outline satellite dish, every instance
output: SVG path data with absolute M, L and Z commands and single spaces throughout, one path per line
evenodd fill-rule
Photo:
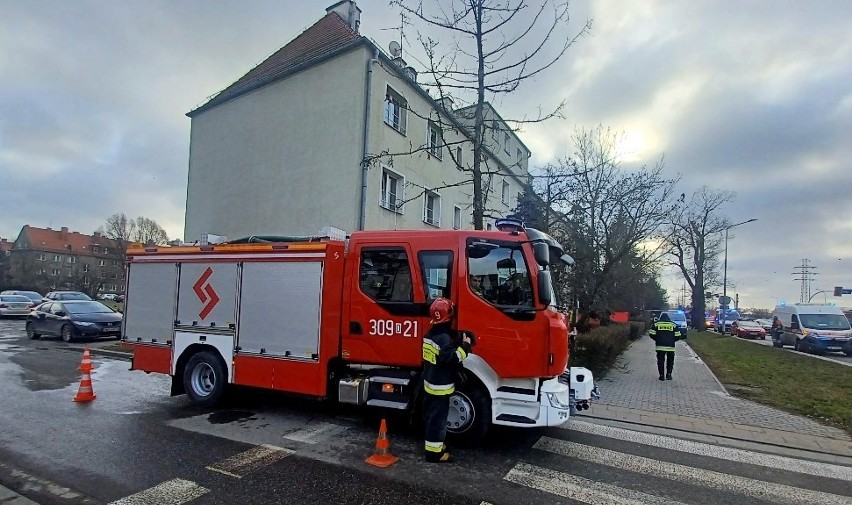
M 391 41 L 389 45 L 389 50 L 390 54 L 394 57 L 399 57 L 401 54 L 401 45 L 396 41 Z

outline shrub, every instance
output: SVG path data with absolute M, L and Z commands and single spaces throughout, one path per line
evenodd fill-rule
M 646 322 L 632 320 L 628 323 L 630 327 L 629 332 L 629 336 L 630 340 L 637 340 L 644 334 L 646 326 Z
M 613 365 L 620 354 L 628 347 L 633 326 L 629 324 L 613 324 L 592 329 L 590 332 L 578 334 L 575 340 L 570 360 L 570 366 L 580 366 L 585 367 L 592 371 L 596 376 L 607 370 Z

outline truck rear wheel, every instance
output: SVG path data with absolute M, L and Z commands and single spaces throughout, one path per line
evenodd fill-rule
M 222 397 L 227 379 L 225 367 L 220 358 L 215 354 L 209 351 L 202 351 L 193 355 L 188 361 L 184 369 L 183 377 L 184 389 L 191 402 L 196 405 L 206 407 L 212 406 Z
M 468 380 L 458 386 L 454 394 L 450 398 L 450 406 L 447 429 L 448 435 L 456 443 L 463 445 L 476 445 L 484 438 L 490 426 L 491 418 L 491 404 L 490 399 L 483 386 L 474 381 Z

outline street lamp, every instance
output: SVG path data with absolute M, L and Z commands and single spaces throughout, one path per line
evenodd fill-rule
M 724 228 L 725 234 L 724 264 L 723 283 L 723 298 L 726 302 L 722 309 L 722 322 L 721 326 L 722 334 L 725 334 L 727 308 L 728 306 L 726 290 L 727 290 L 727 262 L 728 240 L 728 230 L 741 225 L 757 221 L 756 217 L 748 220 L 728 226 Z

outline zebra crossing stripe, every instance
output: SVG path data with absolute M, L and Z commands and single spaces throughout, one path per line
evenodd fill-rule
M 692 454 L 711 457 L 735 462 L 751 464 L 779 470 L 783 470 L 816 476 L 852 481 L 852 467 L 848 467 L 749 451 L 733 448 L 723 447 L 692 441 L 639 432 L 581 421 L 572 421 L 570 429 L 594 435 Z
M 235 455 L 211 466 L 205 467 L 209 470 L 236 478 L 241 478 L 253 471 L 273 463 L 286 457 L 294 453 L 295 451 L 279 447 L 264 444 Z
M 519 463 L 505 475 L 504 480 L 588 504 L 599 505 L 683 505 L 683 503 L 633 490 L 595 481 L 553 470 L 523 463 Z
M 120 499 L 112 502 L 108 505 L 180 505 L 197 498 L 209 492 L 209 489 L 200 486 L 193 482 L 177 478 L 162 483 L 158 485 L 135 494 Z
M 822 505 L 848 505 L 851 498 L 843 496 L 757 480 L 653 459 L 555 439 L 547 437 L 543 437 L 535 443 L 534 448 L 593 463 L 683 483 L 702 485 L 709 488 L 732 493 L 745 495 L 764 500 L 795 504 Z

